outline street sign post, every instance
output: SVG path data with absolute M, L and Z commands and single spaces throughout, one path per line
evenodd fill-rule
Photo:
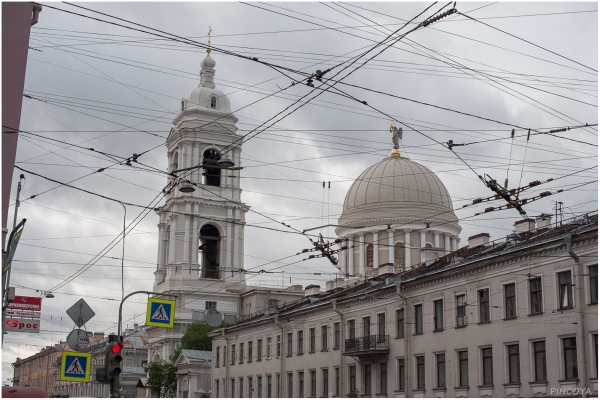
M 7 318 L 4 322 L 4 331 L 9 332 L 39 333 L 40 325 L 40 319 L 33 319 L 11 318 Z
M 208 311 L 205 316 L 205 321 L 209 326 L 214 327 L 218 327 L 222 324 L 223 320 L 222 315 L 218 311 L 213 309 Z
M 71 331 L 67 337 L 67 343 L 70 348 L 76 351 L 80 351 L 84 350 L 88 347 L 89 343 L 89 338 L 87 333 L 83 330 L 79 329 L 74 329 L 76 330 Z
M 146 321 L 146 325 L 159 327 L 172 328 L 174 324 L 175 312 L 175 300 L 170 300 L 154 298 L 149 298 L 148 303 Z
M 88 382 L 90 377 L 91 367 L 91 353 L 69 352 L 63 352 L 62 357 L 60 376 L 60 380 L 66 381 L 83 382 Z
M 80 328 L 92 318 L 95 316 L 95 313 L 83 299 L 78 300 L 73 306 L 69 308 L 66 312 L 76 325 Z

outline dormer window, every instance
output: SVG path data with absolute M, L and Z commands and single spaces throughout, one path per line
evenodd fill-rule
M 210 102 L 210 107 L 212 108 L 216 108 L 216 106 L 217 98 L 214 96 L 212 96 Z

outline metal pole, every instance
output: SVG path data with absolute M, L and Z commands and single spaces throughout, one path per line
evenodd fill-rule
M 10 281 L 10 277 L 11 269 L 6 272 L 6 278 L 2 276 L 2 326 L 0 336 L 1 334 L 1 346 L 3 349 L 4 333 L 5 335 L 4 328 L 6 316 L 6 310 L 8 303 L 8 289 Z M 13 232 L 16 226 L 18 210 L 20 202 L 19 202 L 21 187 L 21 179 L 24 179 L 24 174 L 21 174 L 18 183 L 16 199 L 14 216 L 13 223 Z
M 142 293 L 147 294 L 151 294 L 163 296 L 173 297 L 177 298 L 179 296 L 170 294 L 156 292 L 144 291 L 137 291 L 129 294 L 123 298 L 121 302 L 119 307 L 118 326 L 118 333 L 119 341 L 121 336 L 122 314 L 122 308 L 124 301 L 128 298 L 133 295 Z
M 118 202 L 123 206 L 124 210 L 123 228 L 122 249 L 122 263 L 121 267 L 122 279 L 122 302 L 124 299 L 124 262 L 125 248 L 126 226 L 126 208 L 125 204 L 120 201 Z

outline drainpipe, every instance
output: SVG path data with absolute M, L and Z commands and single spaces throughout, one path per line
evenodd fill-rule
M 280 398 L 284 398 L 283 387 L 283 382 L 286 375 L 285 370 L 285 366 L 284 345 L 284 330 L 283 325 L 279 323 L 279 316 L 274 314 L 274 324 L 280 328 L 280 371 L 279 388 L 279 392 Z M 277 348 L 275 348 L 275 353 L 277 353 Z M 277 346 L 277 343 L 274 344 Z
M 344 386 L 345 366 L 344 348 L 345 344 L 345 325 L 344 316 L 342 312 L 338 311 L 337 304 L 337 299 L 333 299 L 332 302 L 333 309 L 340 317 L 340 337 L 341 335 L 340 342 L 340 393 L 338 393 L 338 397 L 343 397 L 343 392 L 345 385 Z
M 411 397 L 411 382 L 410 375 L 411 377 L 410 358 L 410 338 L 411 334 L 409 331 L 409 324 L 408 322 L 410 318 L 409 307 L 408 302 L 406 296 L 402 294 L 401 283 L 403 282 L 399 281 L 396 284 L 397 293 L 399 297 L 403 300 L 404 304 L 404 349 L 405 371 L 405 398 Z
M 566 245 L 566 249 L 569 254 L 573 258 L 575 262 L 577 281 L 575 288 L 578 294 L 577 299 L 578 305 L 577 309 L 578 319 L 578 332 L 577 336 L 578 350 L 578 358 L 579 362 L 578 370 L 581 374 L 581 379 L 584 387 L 587 387 L 587 375 L 586 348 L 584 318 L 584 307 L 585 301 L 584 290 L 583 267 L 578 256 L 572 249 L 572 238 L 573 234 L 570 233 L 564 236 L 564 240 Z M 586 395 L 582 393 L 582 398 Z

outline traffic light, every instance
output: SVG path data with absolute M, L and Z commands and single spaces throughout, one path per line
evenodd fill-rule
M 109 336 L 105 352 L 105 383 L 109 383 L 111 386 L 111 393 L 116 394 L 119 390 L 120 386 L 119 382 L 119 378 L 122 371 L 121 368 L 121 363 L 123 358 L 121 354 L 124 347 L 122 340 L 122 338 L 116 335 L 109 335 Z

